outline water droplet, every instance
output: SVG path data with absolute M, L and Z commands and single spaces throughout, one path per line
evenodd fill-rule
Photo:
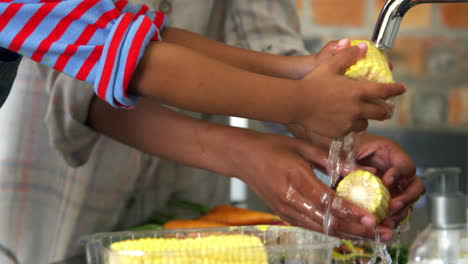
M 355 163 L 355 157 L 353 149 L 354 145 L 354 133 L 351 133 L 346 136 L 345 135 L 343 147 L 344 154 L 346 158 L 345 161 L 344 169 L 346 173 L 350 173 L 354 171 L 356 166 Z
M 293 197 L 293 194 L 296 192 L 295 189 L 291 186 L 290 185 L 286 193 L 285 197 L 287 201 L 292 201 Z

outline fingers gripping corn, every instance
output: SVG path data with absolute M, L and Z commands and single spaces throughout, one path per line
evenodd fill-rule
M 373 42 L 364 40 L 351 40 L 351 46 L 355 46 L 359 43 L 363 42 L 367 43 L 368 48 L 366 56 L 362 59 L 357 62 L 349 68 L 345 73 L 345 75 L 353 79 L 360 80 L 369 80 L 378 82 L 383 83 L 393 83 L 394 81 L 388 62 L 388 60 L 385 53 L 376 47 Z
M 388 215 L 388 203 L 390 196 L 388 189 L 383 184 L 379 177 L 376 176 L 369 172 L 361 170 L 357 170 L 344 177 L 338 185 L 336 191 L 338 195 L 347 199 L 370 212 L 376 217 L 378 222 L 379 222 Z
M 361 170 L 357 170 L 344 178 L 338 185 L 336 190 L 338 195 L 343 197 L 349 200 L 373 214 L 379 222 L 388 215 L 388 202 L 390 198 L 389 192 L 378 177 L 369 172 Z M 365 57 L 347 69 L 344 75 L 356 80 L 367 80 L 382 83 L 393 83 L 394 81 L 388 62 L 386 54 L 375 46 L 373 42 L 362 40 L 351 40 L 351 47 L 363 42 L 367 43 L 368 49 Z
M 258 237 L 245 235 L 219 235 L 206 237 L 178 239 L 176 238 L 149 238 L 116 242 L 111 245 L 112 252 L 109 257 L 110 264 L 156 264 L 163 263 L 168 264 L 172 263 L 183 264 L 201 263 L 206 264 L 224 263 L 229 264 L 253 263 L 254 264 L 267 264 L 268 260 L 266 251 L 262 242 Z

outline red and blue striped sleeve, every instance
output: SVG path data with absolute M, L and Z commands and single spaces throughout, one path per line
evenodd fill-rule
M 0 46 L 23 55 L 73 77 L 93 84 L 97 95 L 116 107 L 128 108 L 135 105 L 137 97 L 126 92 L 127 88 L 136 67 L 146 47 L 151 40 L 155 41 L 160 40 L 160 33 L 167 20 L 165 14 L 150 10 L 146 5 L 133 5 L 124 0 L 44 0 L 16 1 L 0 0 Z

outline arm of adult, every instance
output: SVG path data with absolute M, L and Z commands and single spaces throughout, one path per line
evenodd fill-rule
M 326 162 L 326 153 L 318 148 L 303 141 L 282 136 L 265 134 L 249 130 L 219 125 L 184 116 L 150 100 L 141 99 L 135 108 L 130 110 L 115 109 L 95 98 L 92 103 L 88 117 L 88 124 L 97 131 L 124 143 L 154 155 L 173 160 L 192 166 L 213 171 L 222 175 L 239 178 L 248 184 L 267 204 L 272 210 L 289 223 L 320 231 L 329 200 L 322 197 L 329 197 L 331 202 L 335 196 L 334 192 L 325 185 L 313 174 L 311 166 L 323 168 Z M 375 218 L 364 210 L 345 201 L 341 201 L 341 207 L 332 206 L 332 235 L 346 233 L 370 238 L 374 237 Z M 385 239 L 391 236 L 391 229 L 379 229 Z

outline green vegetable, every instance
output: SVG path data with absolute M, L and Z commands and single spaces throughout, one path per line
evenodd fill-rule
M 153 224 L 147 224 L 145 225 L 139 226 L 128 229 L 130 231 L 136 231 L 153 230 L 157 230 L 162 229 L 162 227 L 161 225 Z
M 164 213 L 159 211 L 155 211 L 151 217 L 148 222 L 149 223 L 155 224 L 162 225 L 171 220 L 177 219 L 178 218 L 176 215 Z
M 335 261 L 343 262 L 344 261 L 354 261 L 355 258 L 371 258 L 373 254 L 367 253 L 359 252 L 355 246 L 351 241 L 347 240 L 341 240 L 342 244 L 346 247 L 349 252 L 350 253 L 347 253 L 343 254 L 334 250 L 332 254 L 332 259 Z
M 169 202 L 169 206 L 178 208 L 187 209 L 197 212 L 203 215 L 203 214 L 207 214 L 209 211 L 209 209 L 202 205 L 195 203 L 183 200 L 170 200 Z
M 401 245 L 398 247 L 394 246 L 390 246 L 388 249 L 388 252 L 392 258 L 393 262 L 393 263 L 404 264 L 408 263 L 408 261 L 409 247 L 405 245 Z M 396 260 L 397 249 L 399 248 L 400 250 L 398 258 L 398 262 L 394 261 Z
M 334 249 L 332 254 L 332 258 L 335 263 L 360 263 L 355 261 L 359 259 L 366 260 L 372 258 L 372 249 L 365 246 L 356 246 L 352 241 L 346 240 L 341 240 L 342 245 L 341 243 L 340 247 Z M 392 245 L 388 247 L 388 252 L 392 259 L 392 263 L 406 264 L 408 260 L 408 255 L 409 249 L 407 245 L 394 246 Z M 400 250 L 398 257 L 398 262 L 396 262 L 397 252 L 399 248 Z M 377 263 L 380 263 L 378 259 Z
M 180 219 L 180 217 L 174 214 L 165 213 L 160 211 L 155 211 L 150 218 L 146 221 L 143 222 L 138 226 L 127 230 L 133 231 L 142 230 L 154 230 L 161 229 L 164 224 L 169 221 L 177 219 Z M 209 209 L 202 205 L 195 203 L 183 200 L 170 200 L 168 203 L 169 207 L 175 208 L 179 208 L 188 209 L 196 212 L 201 214 L 205 214 L 209 212 Z

